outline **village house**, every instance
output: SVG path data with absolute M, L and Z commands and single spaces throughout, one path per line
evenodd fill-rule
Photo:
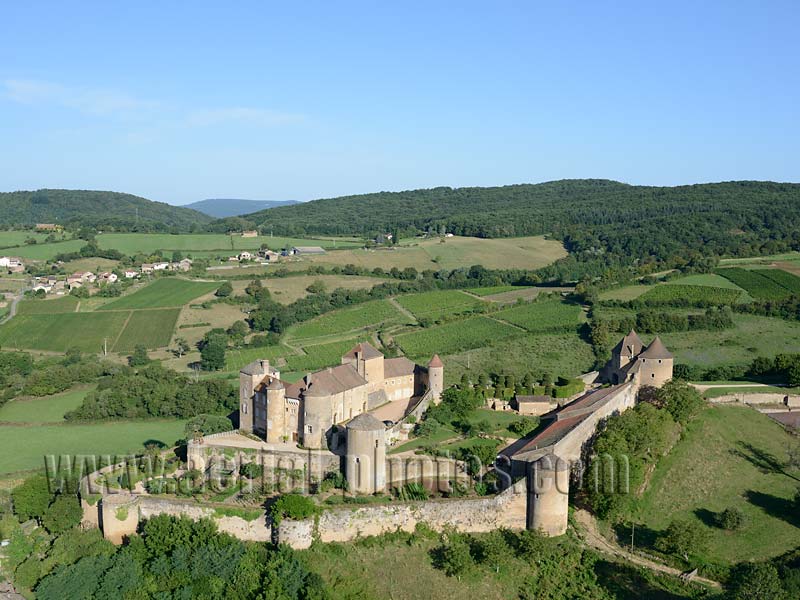
M 239 253 L 238 258 L 239 261 L 248 261 L 253 259 L 253 254 L 248 251 L 243 251 Z
M 258 251 L 256 256 L 260 259 L 265 262 L 274 262 L 278 260 L 281 256 L 279 253 L 268 249 L 264 249 Z
M 35 225 L 35 229 L 38 231 L 47 231 L 51 232 L 60 231 L 64 228 L 60 225 L 49 223 L 40 223 Z
M 247 230 L 249 231 L 244 231 L 241 233 L 241 237 L 244 238 L 254 238 L 258 237 L 258 232 L 255 230 Z
M 511 401 L 511 407 L 521 415 L 530 416 L 540 416 L 549 412 L 557 408 L 558 404 L 551 396 L 545 395 L 516 395 Z
M 99 283 L 113 284 L 118 280 L 118 276 L 112 272 L 104 272 L 99 275 Z
M 137 270 L 133 269 L 126 269 L 123 273 L 125 278 L 128 279 L 138 278 L 140 274 Z
M 162 270 L 166 270 L 170 267 L 170 263 L 169 262 L 165 262 L 161 261 L 163 262 L 157 262 L 152 265 L 153 270 L 156 271 Z
M 0 267 L 5 267 L 9 273 L 19 273 L 24 272 L 24 265 L 21 258 L 17 257 L 4 256 L 0 258 Z

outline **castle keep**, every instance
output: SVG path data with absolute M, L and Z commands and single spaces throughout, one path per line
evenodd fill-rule
M 327 448 L 329 435 L 335 425 L 343 424 L 358 416 L 390 403 L 401 403 L 407 406 L 412 399 L 430 391 L 436 402 L 443 389 L 443 365 L 438 356 L 434 356 L 426 368 L 416 364 L 404 357 L 387 358 L 367 342 L 357 345 L 342 357 L 340 365 L 308 374 L 298 382 L 290 384 L 280 379 L 280 373 L 265 360 L 258 360 L 240 370 L 240 429 L 262 437 L 269 443 L 294 442 L 309 448 Z

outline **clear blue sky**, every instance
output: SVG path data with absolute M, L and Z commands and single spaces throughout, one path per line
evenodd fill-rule
M 520 2 L 157 2 L 9 2 L 4 5 L 0 29 L 0 191 L 57 187 L 124 191 L 175 204 L 211 197 L 300 200 L 354 193 L 436 186 L 496 185 L 584 177 L 609 178 L 639 184 L 667 185 L 737 179 L 800 181 L 800 2 L 791 1 L 624 2 L 619 1 Z

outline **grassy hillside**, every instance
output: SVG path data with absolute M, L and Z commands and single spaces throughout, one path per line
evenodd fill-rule
M 705 556 L 711 561 L 723 564 L 774 557 L 800 545 L 800 523 L 791 511 L 789 500 L 797 492 L 800 472 L 788 466 L 788 450 L 794 442 L 782 427 L 767 417 L 749 408 L 721 406 L 707 409 L 690 424 L 684 437 L 658 465 L 647 490 L 638 504 L 637 520 L 651 530 L 659 531 L 666 528 L 672 519 L 689 519 L 705 524 L 711 539 Z M 713 515 L 732 506 L 742 511 L 747 519 L 740 531 L 730 532 L 713 526 Z M 647 540 L 646 529 L 642 534 L 642 542 Z
M 157 231 L 165 231 L 175 228 L 188 231 L 192 225 L 202 225 L 212 221 L 210 217 L 192 209 L 177 207 L 128 194 L 104 191 L 48 189 L 33 191 L 20 191 L 0 194 L 0 226 L 27 225 L 38 223 L 76 224 L 107 228 L 134 228 Z

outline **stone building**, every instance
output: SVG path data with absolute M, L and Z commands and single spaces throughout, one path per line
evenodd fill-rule
M 436 355 L 426 367 L 417 365 L 405 357 L 387 358 L 367 342 L 357 345 L 342 357 L 340 365 L 308 374 L 298 382 L 290 384 L 280 380 L 280 373 L 265 360 L 255 361 L 240 370 L 240 429 L 263 437 L 268 443 L 295 442 L 310 448 L 325 448 L 335 425 L 343 424 L 358 416 L 391 402 L 407 402 L 429 391 L 437 402 L 443 389 L 443 364 Z
M 672 378 L 673 373 L 674 359 L 658 336 L 645 348 L 643 342 L 635 331 L 631 330 L 612 350 L 612 356 L 604 370 L 604 376 L 606 380 L 614 385 L 633 380 L 639 386 L 645 385 L 660 387 Z

